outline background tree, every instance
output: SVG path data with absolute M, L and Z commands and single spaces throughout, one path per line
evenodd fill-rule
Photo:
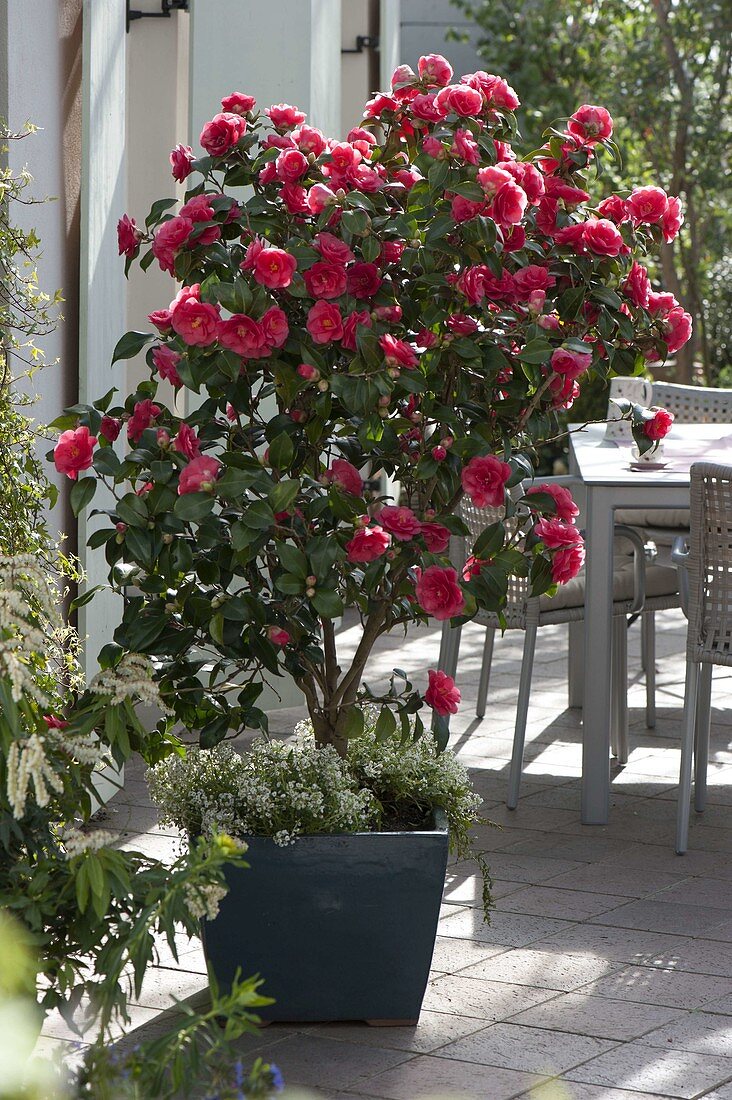
M 694 316 L 695 338 L 677 354 L 677 380 L 691 381 L 694 361 L 702 365 L 708 381 L 716 382 L 730 352 L 716 346 L 720 314 L 731 291 L 723 285 L 731 270 L 719 265 L 727 250 L 732 224 L 732 200 L 728 182 L 732 112 L 729 89 L 732 30 L 732 7 L 724 0 L 521 0 L 452 0 L 456 7 L 475 20 L 479 28 L 478 51 L 486 69 L 504 76 L 522 90 L 523 105 L 518 118 L 527 141 L 540 145 L 543 120 L 568 116 L 581 101 L 606 104 L 616 122 L 615 135 L 623 156 L 623 168 L 607 165 L 613 187 L 630 181 L 658 184 L 683 197 L 687 220 L 682 233 L 673 246 L 663 246 L 658 277 Z

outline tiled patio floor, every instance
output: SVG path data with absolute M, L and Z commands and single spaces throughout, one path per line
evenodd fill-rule
M 631 757 L 626 768 L 613 768 L 611 821 L 607 827 L 582 827 L 579 818 L 581 713 L 566 707 L 566 628 L 545 628 L 540 634 L 530 713 L 525 778 L 518 810 L 509 814 L 504 805 L 522 635 L 514 632 L 497 642 L 488 712 L 480 723 L 473 717 L 483 633 L 475 626 L 464 630 L 459 673 L 464 702 L 454 724 L 454 746 L 470 768 L 488 816 L 501 827 L 479 830 L 495 881 L 496 906 L 490 926 L 481 923 L 475 869 L 471 864 L 451 864 L 430 984 L 418 1028 L 372 1029 L 360 1024 L 300 1027 L 273 1025 L 241 1044 L 247 1055 L 261 1054 L 279 1065 L 289 1085 L 323 1100 L 354 1098 L 501 1100 L 524 1095 L 539 1100 L 634 1100 L 674 1097 L 732 1100 L 732 678 L 722 669 L 715 675 L 709 804 L 703 819 L 692 815 L 689 854 L 677 858 L 673 846 L 685 624 L 679 612 L 668 612 L 658 619 L 658 724 L 654 731 L 645 729 L 638 654 L 638 626 L 631 631 Z M 147 1030 L 171 992 L 181 999 L 202 992 L 205 982 L 199 945 L 191 944 L 182 959 L 183 972 L 163 961 L 142 997 L 136 1021 Z M 129 845 L 162 852 L 174 842 L 156 829 L 140 777 L 131 776 L 125 794 L 112 804 L 107 817 Z M 375 680 L 395 663 L 407 669 L 425 669 L 436 664 L 440 632 L 426 629 L 383 644 L 369 678 Z M 290 730 L 294 712 L 279 712 L 273 723 L 277 730 Z M 61 1037 L 64 1031 L 48 1026 L 46 1034 Z M 348 630 L 341 639 L 347 645 L 356 634 Z

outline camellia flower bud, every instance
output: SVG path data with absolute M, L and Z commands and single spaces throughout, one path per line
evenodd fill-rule
M 303 423 L 307 420 L 308 416 L 307 411 L 298 409 L 294 409 L 289 412 L 290 418 L 297 424 Z
M 123 522 L 119 522 L 115 525 L 117 531 L 122 534 L 126 533 L 127 528 L 127 524 Z
M 318 390 L 321 392 L 327 392 L 330 387 L 328 381 L 324 380 L 320 380 L 317 385 Z
M 317 381 L 320 377 L 320 371 L 315 367 L 309 364 L 301 363 L 297 368 L 297 374 L 301 377 L 309 381 Z
M 170 545 L 174 540 L 173 534 L 169 533 L 163 533 L 162 540 L 165 545 Z
M 171 437 L 167 430 L 163 429 L 158 429 L 157 434 L 157 444 L 162 449 L 167 449 L 169 446 Z
M 316 590 L 312 587 L 308 587 L 305 593 L 308 598 L 312 598 L 316 594 Z
M 400 371 L 397 367 L 389 367 L 387 372 L 390 378 L 394 380 L 398 379 L 400 376 Z
M 317 577 L 314 575 L 310 575 L 305 578 L 305 583 L 310 587 L 316 586 L 317 581 Z
M 433 447 L 431 452 L 432 456 L 435 461 L 440 462 L 444 461 L 447 456 L 447 451 L 442 445 L 438 445 Z

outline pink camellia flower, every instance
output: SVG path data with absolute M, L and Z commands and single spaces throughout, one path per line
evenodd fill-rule
M 472 134 L 467 130 L 463 129 L 459 129 L 455 131 L 452 145 L 450 151 L 452 155 L 462 160 L 466 163 L 476 165 L 480 163 L 480 149 Z
M 319 369 L 307 363 L 301 363 L 297 368 L 296 373 L 301 377 L 307 381 L 318 381 L 321 377 Z
M 163 428 L 159 428 L 156 433 L 156 441 L 158 446 L 162 449 L 167 449 L 170 445 L 171 438 L 169 432 Z
M 516 297 L 520 300 L 526 300 L 531 292 L 535 290 L 546 290 L 556 284 L 556 278 L 550 274 L 545 266 L 537 264 L 531 264 L 516 271 L 513 277 Z
M 119 436 L 122 425 L 121 419 L 106 415 L 102 417 L 99 430 L 101 436 L 110 442 L 114 442 Z
M 681 201 L 678 197 L 672 196 L 668 198 L 667 207 L 662 217 L 662 229 L 665 243 L 671 243 L 676 237 L 684 220 L 683 211 Z
M 379 343 L 384 355 L 385 362 L 387 366 L 409 369 L 414 369 L 418 364 L 418 357 L 411 345 L 389 334 L 385 334 L 379 338 Z
M 534 530 L 536 535 L 548 549 L 557 549 L 583 542 L 581 533 L 573 523 L 564 521 L 558 517 L 544 517 L 536 523 Z
M 229 319 L 220 323 L 218 327 L 218 340 L 221 345 L 246 359 L 256 359 L 267 357 L 270 353 L 270 348 L 261 325 L 255 320 L 244 314 L 235 314 Z
M 461 692 L 456 686 L 452 677 L 440 670 L 429 669 L 428 674 L 428 687 L 424 695 L 424 702 L 439 715 L 444 716 L 456 713 L 461 699 Z
M 213 119 L 205 124 L 199 138 L 201 146 L 213 157 L 225 156 L 246 132 L 246 120 L 238 114 L 229 112 L 216 114 Z
M 674 416 L 664 408 L 652 406 L 650 410 L 654 415 L 652 419 L 645 421 L 643 429 L 645 435 L 652 440 L 657 441 L 663 439 L 670 431 L 674 421 Z
M 513 111 L 520 105 L 520 100 L 513 88 L 501 77 L 479 70 L 474 73 L 465 75 L 461 78 L 461 82 L 481 91 L 489 105 Z M 504 159 L 504 153 L 505 143 L 500 141 L 501 149 L 496 151 L 500 153 L 500 159 Z
M 433 522 L 421 523 L 420 535 L 424 538 L 427 548 L 430 553 L 441 554 L 447 549 L 451 535 L 449 529 L 441 524 Z M 444 451 L 444 447 L 439 449 Z
M 177 365 L 180 361 L 181 357 L 179 353 L 166 345 L 156 345 L 153 349 L 152 354 L 153 362 L 157 370 L 160 377 L 170 382 L 176 388 L 182 386 L 182 382 L 177 369 Z
M 462 487 L 475 505 L 480 508 L 502 506 L 505 501 L 505 485 L 511 475 L 511 466 L 492 455 L 473 457 L 463 468 L 461 477 Z
M 451 213 L 454 221 L 459 224 L 472 219 L 478 215 L 486 207 L 484 202 L 467 199 L 460 195 L 455 195 L 451 200 Z
M 279 348 L 284 345 L 289 334 L 289 324 L 285 313 L 280 307 L 270 307 L 260 318 L 259 325 L 268 346 L 274 348 Z
M 627 201 L 628 209 L 632 219 L 637 224 L 646 223 L 650 224 L 660 222 L 667 210 L 668 198 L 666 193 L 662 188 L 655 186 L 648 186 L 639 188 L 635 188 Z
M 364 118 L 380 118 L 383 113 L 395 111 L 399 109 L 399 103 L 394 97 L 381 93 L 377 93 L 371 100 L 367 101 L 364 110 Z
M 148 315 L 148 320 L 158 329 L 161 334 L 168 334 L 171 330 L 171 323 L 172 311 L 168 309 L 154 311 Z
M 410 508 L 393 505 L 387 505 L 382 508 L 376 518 L 381 526 L 399 541 L 410 541 L 422 532 L 422 524 Z
M 544 308 L 546 297 L 546 291 L 541 289 L 537 289 L 530 292 L 526 301 L 527 306 L 530 312 L 535 315 L 541 314 Z
M 326 150 L 327 143 L 323 134 L 319 129 L 305 125 L 301 125 L 298 129 L 293 132 L 291 136 L 298 148 L 306 154 L 313 153 L 317 158 Z
M 190 174 L 194 158 L 192 147 L 178 143 L 170 154 L 170 160 L 173 178 L 178 182 L 184 182 Z
M 394 71 L 391 78 L 391 86 L 393 91 L 397 85 L 412 83 L 416 81 L 417 77 L 412 68 L 406 64 L 401 64 Z
M 247 245 L 245 256 L 244 260 L 240 264 L 240 270 L 245 272 L 253 270 L 258 256 L 268 247 L 266 242 L 263 238 L 255 236 Z M 245 242 L 246 238 L 243 236 L 241 241 Z
M 353 563 L 368 563 L 378 559 L 388 550 L 390 543 L 390 537 L 381 526 L 376 525 L 357 529 L 352 539 L 347 542 L 345 547 L 349 561 Z
M 551 357 L 551 367 L 554 372 L 563 376 L 568 379 L 574 380 L 588 369 L 592 361 L 592 353 L 581 353 L 562 347 L 554 350 Z
M 275 170 L 278 179 L 285 183 L 295 183 L 307 172 L 309 165 L 306 156 L 298 149 L 285 149 L 280 153 L 275 162 Z
M 93 460 L 93 450 L 98 438 L 91 435 L 87 426 L 80 427 L 62 432 L 54 448 L 54 463 L 57 470 L 65 474 L 72 480 L 76 480 L 79 472 L 90 468 Z
M 134 407 L 133 413 L 127 423 L 127 434 L 130 441 L 134 443 L 138 442 L 144 430 L 151 426 L 161 413 L 161 408 L 150 399 L 146 399 L 136 403 Z
M 190 460 L 200 456 L 200 442 L 195 430 L 184 421 L 180 424 L 178 432 L 172 442 L 173 448 Z
M 259 250 L 253 261 L 253 275 L 256 281 L 270 289 L 276 289 L 285 288 L 290 285 L 297 266 L 296 258 L 284 250 L 272 247 Z
M 341 313 L 338 307 L 329 302 L 321 300 L 311 307 L 307 315 L 306 328 L 311 337 L 316 344 L 327 344 L 335 340 L 339 340 L 343 335 L 343 325 Z
M 317 299 L 335 299 L 345 293 L 346 287 L 346 269 L 342 264 L 329 262 L 324 260 L 315 263 L 308 269 L 304 273 L 305 284 L 309 295 Z
M 418 346 L 427 349 L 433 347 L 437 342 L 438 338 L 436 334 L 423 326 L 417 333 L 415 339 Z
M 585 554 L 584 544 L 579 542 L 559 550 L 553 555 L 551 565 L 551 572 L 553 583 L 564 584 L 576 577 L 584 564 Z
M 222 466 L 220 461 L 210 456 L 203 455 L 191 460 L 182 470 L 179 477 L 178 494 L 182 495 L 195 492 L 213 492 L 218 477 Z
M 627 202 L 618 195 L 612 195 L 600 202 L 597 208 L 601 218 L 610 220 L 617 224 L 621 224 L 630 217 Z
M 501 188 L 510 183 L 514 182 L 510 173 L 504 169 L 494 165 L 490 165 L 480 169 L 477 174 L 477 181 L 483 190 L 489 200 L 493 199 Z
M 545 192 L 547 197 L 562 200 L 569 206 L 576 206 L 583 202 L 587 202 L 590 197 L 586 191 L 555 176 L 547 176 L 545 179 Z
M 420 57 L 418 64 L 418 71 L 420 79 L 427 85 L 443 87 L 449 84 L 453 74 L 453 68 L 444 56 L 437 54 L 430 54 Z
M 329 148 L 330 160 L 323 170 L 338 176 L 357 166 L 362 161 L 362 154 L 353 144 L 347 142 L 333 142 Z
M 124 255 L 128 258 L 134 258 L 137 254 L 139 250 L 139 246 L 143 235 L 136 225 L 135 221 L 126 214 L 118 221 L 117 227 L 118 247 L 119 255 Z
M 362 299 L 372 298 L 378 291 L 382 283 L 381 274 L 374 263 L 359 262 L 352 265 L 347 271 L 347 285 L 348 293 L 357 298 Z
M 268 640 L 274 645 L 278 647 L 285 647 L 291 640 L 291 636 L 289 632 L 283 628 L 271 625 L 266 630 Z
M 307 198 L 307 202 L 308 208 L 313 215 L 319 215 L 328 206 L 333 204 L 337 201 L 335 193 L 332 189 L 323 184 L 316 183 L 308 189 Z
M 376 306 L 373 311 L 375 319 L 391 323 L 397 323 L 402 319 L 403 311 L 400 305 L 392 305 Z
M 691 337 L 693 325 L 692 317 L 678 305 L 670 310 L 662 322 L 669 354 L 673 354 L 686 344 Z
M 186 344 L 193 346 L 207 346 L 215 341 L 220 320 L 220 313 L 218 307 L 200 301 L 200 283 L 189 287 L 183 287 L 177 296 L 171 312 L 171 326 Z
M 62 719 L 55 715 L 43 715 L 43 720 L 48 729 L 56 729 L 63 730 L 68 728 L 69 722 Z
M 152 251 L 162 270 L 170 274 L 175 275 L 174 263 L 176 257 L 190 236 L 193 229 L 193 220 L 184 216 L 176 216 L 162 223 L 155 232 L 152 244 Z
M 348 350 L 356 351 L 357 345 L 356 337 L 358 327 L 363 326 L 370 328 L 372 327 L 372 320 L 371 315 L 367 309 L 360 311 L 354 311 L 347 316 L 343 321 L 343 334 L 341 339 L 342 347 Z
M 496 167 L 509 173 L 517 184 L 526 192 L 528 201 L 532 204 L 537 204 L 545 192 L 544 178 L 537 168 L 529 163 L 508 159 L 498 163 Z
M 665 317 L 669 314 L 672 309 L 680 307 L 674 295 L 669 292 L 650 292 L 649 295 L 648 309 L 652 314 Z
M 326 481 L 331 484 L 335 484 L 350 495 L 360 497 L 363 491 L 363 481 L 359 472 L 350 462 L 342 458 L 338 458 L 333 461 L 324 476 Z
M 354 260 L 354 253 L 345 243 L 333 234 L 326 232 L 319 232 L 313 241 L 313 245 L 320 253 L 323 259 L 331 263 L 346 264 Z
M 298 215 L 302 215 L 310 213 L 307 201 L 307 192 L 304 187 L 297 184 L 287 183 L 281 187 L 279 195 L 281 200 L 285 205 L 290 213 Z
M 444 86 L 436 97 L 438 104 L 449 111 L 463 117 L 467 117 L 479 115 L 483 109 L 484 101 L 482 93 L 474 88 L 464 84 Z
M 387 240 L 382 242 L 380 259 L 383 263 L 388 264 L 399 263 L 406 247 L 406 242 L 398 240 Z
M 521 221 L 528 203 L 527 195 L 518 184 L 512 182 L 502 187 L 495 196 L 491 205 L 490 214 L 500 227 L 515 225 Z
M 222 110 L 227 113 L 242 115 L 246 114 L 252 110 L 256 104 L 256 100 L 253 96 L 245 94 L 239 92 L 235 92 L 225 97 L 221 100 Z
M 568 124 L 569 132 L 584 142 L 591 144 L 611 137 L 613 130 L 613 121 L 608 111 L 600 106 L 584 104 L 570 117 Z
M 179 215 L 192 221 L 196 229 L 196 223 L 213 221 L 215 212 L 209 201 L 216 196 L 209 193 L 203 193 L 195 196 L 182 206 Z M 215 224 L 206 227 L 196 232 L 191 246 L 193 247 L 211 244 L 222 236 L 220 226 Z
M 432 565 L 420 573 L 415 586 L 416 599 L 422 610 L 437 620 L 444 621 L 459 615 L 463 611 L 465 599 L 459 583 L 457 573 L 454 568 Z
M 634 260 L 630 273 L 622 285 L 622 289 L 626 296 L 637 306 L 647 308 L 649 303 L 650 281 L 647 269 Z
M 443 120 L 448 114 L 447 108 L 440 102 L 435 94 L 419 94 L 410 102 L 410 111 L 415 118 L 434 123 Z M 428 143 L 431 139 L 427 139 L 423 144 L 423 148 L 429 155 L 436 156 L 441 152 L 443 147 L 437 139 L 432 139 L 434 150 Z
M 624 246 L 624 242 L 621 234 L 614 223 L 608 219 L 589 218 L 584 224 L 582 239 L 585 246 L 592 252 L 598 255 L 614 257 L 619 255 Z
M 306 114 L 296 107 L 288 104 L 281 103 L 266 108 L 264 113 L 269 117 L 273 126 L 278 129 L 292 129 L 300 125 L 305 122 Z
M 476 320 L 466 315 L 455 313 L 448 316 L 446 323 L 447 328 L 456 335 L 461 336 L 469 336 L 475 333 L 479 327 Z
M 553 483 L 538 486 L 533 486 L 526 491 L 528 496 L 539 493 L 549 494 L 554 498 L 556 505 L 556 514 L 559 519 L 571 523 L 579 513 L 579 509 L 570 492 L 566 487 Z

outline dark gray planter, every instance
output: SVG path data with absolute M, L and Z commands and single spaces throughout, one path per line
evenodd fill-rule
M 419 1017 L 433 952 L 448 856 L 448 837 L 445 816 L 438 811 L 434 831 L 306 836 L 283 849 L 268 838 L 249 837 L 248 869 L 232 868 L 226 873 L 230 889 L 214 922 L 204 922 L 204 950 L 219 982 L 226 988 L 239 968 L 243 977 L 258 974 L 265 980 L 260 992 L 276 999 L 274 1004 L 257 1012 L 266 1021 L 367 1021 L 377 1023 L 415 1023 Z

